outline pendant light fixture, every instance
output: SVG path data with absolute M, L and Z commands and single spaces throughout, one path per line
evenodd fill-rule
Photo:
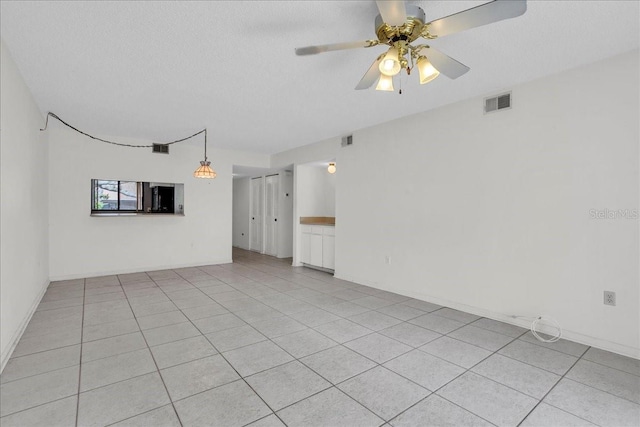
M 327 169 L 328 173 L 333 174 L 336 172 L 336 163 L 334 162 L 330 162 Z
M 204 132 L 205 137 L 204 150 L 204 161 L 200 161 L 200 166 L 195 170 L 193 174 L 195 178 L 203 178 L 212 179 L 216 178 L 217 174 L 210 166 L 211 162 L 207 160 L 207 133 L 206 128 Z

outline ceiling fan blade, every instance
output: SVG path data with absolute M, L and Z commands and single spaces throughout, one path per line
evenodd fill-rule
M 299 56 L 312 55 L 330 51 L 344 50 L 349 49 L 360 48 L 364 48 L 373 46 L 377 44 L 377 40 L 364 40 L 366 41 L 349 42 L 337 43 L 324 45 L 310 46 L 298 48 L 295 49 L 295 54 Z
M 455 79 L 461 76 L 470 70 L 470 68 L 450 57 L 438 50 L 431 47 L 426 47 L 420 54 L 424 53 L 435 68 L 441 73 L 452 79 Z
M 357 90 L 367 89 L 373 85 L 377 80 L 380 76 L 379 65 L 383 58 L 384 58 L 385 54 L 382 54 L 376 59 L 355 88 Z
M 400 26 L 404 24 L 407 18 L 404 0 L 378 0 L 376 2 L 381 16 L 384 22 L 391 26 Z
M 440 37 L 499 21 L 516 17 L 524 14 L 527 9 L 526 0 L 497 0 L 493 1 L 428 23 L 430 34 L 436 36 Z

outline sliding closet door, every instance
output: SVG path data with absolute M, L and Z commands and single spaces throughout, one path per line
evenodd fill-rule
M 278 204 L 279 176 L 277 175 L 272 175 L 265 178 L 265 245 L 265 253 L 273 256 L 277 256 L 278 248 L 278 226 Z
M 255 178 L 251 180 L 250 190 L 251 196 L 251 206 L 250 210 L 251 214 L 250 221 L 250 250 L 262 253 L 263 251 L 263 226 L 264 218 L 263 214 L 264 200 L 264 187 L 263 178 Z

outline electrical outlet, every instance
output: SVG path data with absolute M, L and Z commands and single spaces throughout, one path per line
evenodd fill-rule
M 615 306 L 616 304 L 616 293 L 611 291 L 604 291 L 604 304 L 607 305 Z
M 389 256 L 385 256 L 385 263 L 389 265 L 391 264 L 391 257 Z

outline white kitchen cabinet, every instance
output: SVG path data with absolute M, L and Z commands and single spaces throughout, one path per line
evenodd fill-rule
M 334 270 L 335 266 L 335 226 L 308 225 L 301 225 L 301 262 L 310 266 L 315 266 L 324 268 Z
M 325 235 L 322 238 L 322 267 L 328 269 L 335 270 L 335 236 Z
M 301 244 L 302 248 L 301 253 L 301 262 L 306 264 L 310 264 L 311 232 L 304 232 L 303 230 L 301 237 Z
M 310 234 L 310 260 L 309 264 L 317 266 L 323 266 L 323 236 L 320 234 Z

